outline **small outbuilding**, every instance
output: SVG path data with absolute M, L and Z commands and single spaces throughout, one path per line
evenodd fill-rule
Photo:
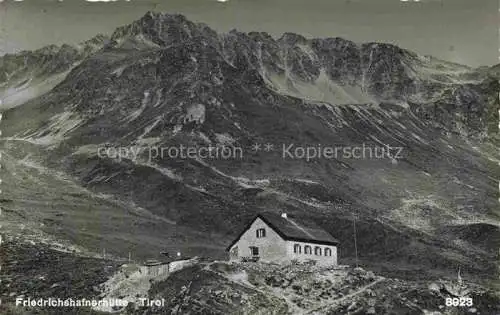
M 152 260 L 148 260 L 144 263 L 143 268 L 144 273 L 148 276 L 152 276 L 157 277 L 163 275 L 167 275 L 169 272 L 169 263 L 151 259 Z

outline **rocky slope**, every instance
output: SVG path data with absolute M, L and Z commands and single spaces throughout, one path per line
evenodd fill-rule
M 28 314 L 110 314 L 90 307 L 71 308 L 23 307 L 13 305 L 16 298 L 100 299 L 105 298 L 147 298 L 151 300 L 164 301 L 162 306 L 143 306 L 133 302 L 124 307 L 113 307 L 113 313 L 120 314 L 350 314 L 423 314 L 446 315 L 469 314 L 498 314 L 498 297 L 494 291 L 468 282 L 460 285 L 456 280 L 415 281 L 382 277 L 364 269 L 340 266 L 334 268 L 295 263 L 280 265 L 261 263 L 230 263 L 218 261 L 196 262 L 174 272 L 167 277 L 137 276 L 137 265 L 121 260 L 98 257 L 90 257 L 76 251 L 55 247 L 51 244 L 42 245 L 23 241 L 18 238 L 7 241 L 0 250 L 0 257 L 4 257 L 0 279 L 4 285 L 0 289 L 1 304 L 0 313 L 13 315 Z M 457 298 L 460 291 L 467 292 L 466 297 L 472 299 L 472 303 L 458 307 L 446 305 L 446 298 Z M 107 290 L 113 290 L 114 295 L 106 295 Z
M 499 311 L 493 291 L 469 287 L 475 306 L 463 307 L 446 307 L 446 298 L 455 297 L 447 290 L 456 285 L 452 282 L 415 282 L 385 278 L 359 268 L 319 268 L 314 266 L 295 264 L 284 266 L 248 263 L 232 264 L 213 262 L 188 268 L 172 274 L 167 280 L 154 284 L 148 297 L 159 299 L 164 298 L 166 302 L 165 306 L 151 308 L 129 305 L 129 314 L 290 314 L 476 314 L 493 314 Z
M 252 215 L 262 210 L 273 209 L 311 218 L 341 240 L 340 260 L 349 263 L 353 256 L 352 218 L 357 216 L 359 256 L 362 262 L 384 274 L 418 278 L 454 275 L 460 265 L 467 278 L 496 279 L 499 238 L 498 181 L 500 175 L 498 145 L 498 76 L 494 69 L 474 69 L 423 56 L 389 44 L 375 43 L 358 44 L 342 38 L 308 39 L 296 34 L 285 34 L 278 40 L 264 33 L 217 33 L 205 25 L 193 23 L 182 16 L 148 12 L 144 17 L 115 31 L 109 39 L 82 53 L 77 48 L 65 47 L 0 58 L 3 86 L 14 87 L 28 73 L 38 76 L 63 73 L 57 85 L 5 106 L 2 123 L 2 148 L 12 164 L 3 172 L 21 182 L 20 186 L 5 187 L 4 197 L 16 209 L 26 208 L 26 197 L 36 184 L 22 185 L 25 177 L 18 177 L 24 161 L 36 161 L 42 163 L 48 178 L 61 171 L 75 183 L 91 193 L 99 193 L 146 210 L 156 218 L 168 222 L 169 229 L 154 229 L 155 240 L 164 230 L 169 236 L 164 246 L 176 247 L 189 254 L 198 255 L 201 247 L 209 257 L 224 257 L 224 247 Z M 282 156 L 282 146 L 388 146 L 401 148 L 401 157 L 355 159 L 343 156 L 307 160 Z M 149 149 L 181 145 L 197 147 L 230 145 L 243 148 L 244 155 L 235 159 L 149 158 Z M 118 158 L 97 156 L 97 148 L 106 147 L 141 147 L 141 154 Z M 119 216 L 123 220 L 112 231 L 124 239 L 133 238 L 127 226 L 135 226 L 146 234 L 150 231 L 127 216 Z M 102 238 L 90 232 L 85 238 L 72 237 L 75 243 L 82 246 L 99 243 L 109 247 L 117 242 L 115 236 Z M 140 248 L 143 256 L 159 252 L 157 243 L 141 237 L 131 247 Z M 274 150 L 253 152 L 253 143 L 274 144 Z M 56 225 L 47 225 L 44 232 L 67 238 Z M 63 204 L 57 210 L 63 213 L 75 209 Z M 27 67 L 19 68 L 25 55 L 30 56 Z M 106 225 L 114 219 L 103 217 Z

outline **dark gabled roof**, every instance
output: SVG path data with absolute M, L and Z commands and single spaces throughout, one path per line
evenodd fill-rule
M 258 217 L 262 220 L 271 228 L 285 240 L 312 243 L 326 245 L 338 245 L 340 242 L 323 229 L 312 222 L 301 220 L 300 221 L 295 218 L 283 218 L 280 214 L 265 212 L 267 213 L 261 213 L 256 216 L 235 239 L 227 248 L 228 251 L 251 226 Z
M 144 266 L 155 266 L 160 265 L 168 263 L 166 262 L 160 261 L 155 259 L 149 259 L 144 262 Z

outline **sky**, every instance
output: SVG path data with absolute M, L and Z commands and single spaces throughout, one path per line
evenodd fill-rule
M 224 32 L 235 28 L 242 31 L 265 31 L 276 37 L 285 32 L 299 33 L 307 37 L 341 37 L 358 42 L 383 42 L 392 43 L 419 53 L 475 67 L 499 63 L 499 13 L 499 0 L 408 0 L 404 2 L 400 0 L 224 0 L 147 0 L 119 0 L 112 2 L 93 2 L 82 0 L 0 0 L 0 53 L 37 49 L 49 44 L 75 44 L 90 38 L 98 33 L 111 34 L 116 27 L 127 24 L 143 15 L 149 10 L 183 14 L 193 21 L 205 23 L 217 30 Z

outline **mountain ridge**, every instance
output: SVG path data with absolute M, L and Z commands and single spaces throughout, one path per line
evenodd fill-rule
M 467 108 L 456 107 L 462 117 L 454 125 L 450 125 L 449 113 L 438 122 L 452 132 L 470 133 L 480 138 L 486 136 L 484 130 L 477 130 L 487 120 L 491 129 L 493 109 L 474 111 L 473 115 L 466 110 L 484 87 L 492 84 L 491 89 L 498 89 L 496 80 L 492 77 L 488 78 L 491 72 L 478 73 L 474 70 L 466 67 L 418 55 L 391 44 L 375 43 L 358 44 L 341 38 L 307 39 L 296 34 L 286 33 L 277 40 L 267 34 L 254 32 L 244 33 L 233 31 L 220 35 L 204 24 L 191 22 L 183 16 L 148 12 L 144 17 L 128 25 L 120 27 L 111 35 L 110 41 L 102 45 L 102 50 L 107 51 L 118 48 L 118 40 L 127 42 L 133 48 L 135 44 L 139 50 L 153 44 L 159 49 L 169 49 L 169 45 L 180 45 L 187 52 L 203 51 L 204 47 L 212 47 L 214 59 L 218 54 L 223 58 L 217 62 L 225 62 L 232 66 L 237 62 L 241 68 L 256 70 L 266 83 L 279 93 L 311 101 L 347 104 L 387 102 L 417 107 L 422 116 L 430 115 L 437 116 L 442 114 L 430 109 L 430 103 L 446 101 L 442 107 L 455 103 L 464 104 Z M 200 74 L 219 70 L 208 68 Z M 233 60 L 237 55 L 245 59 Z M 468 130 L 471 123 L 475 130 Z M 134 38 L 140 35 L 142 39 Z M 462 91 L 467 84 L 466 90 Z

